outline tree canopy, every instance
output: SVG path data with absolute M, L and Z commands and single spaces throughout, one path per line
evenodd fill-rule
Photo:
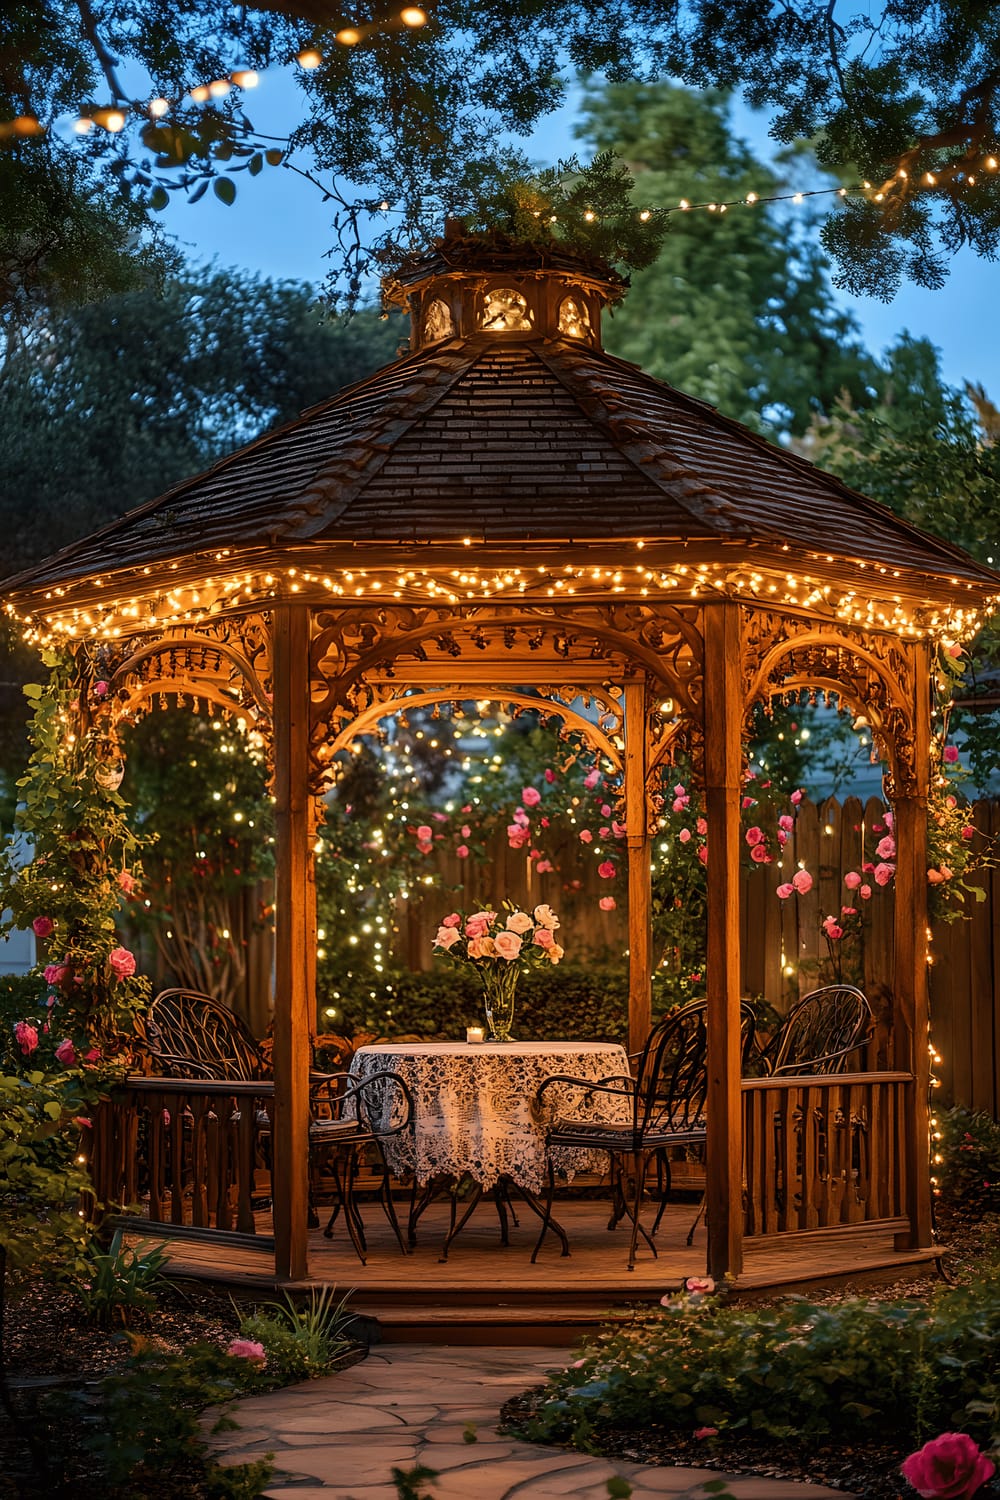
M 673 78 L 698 88 L 741 89 L 750 104 L 769 113 L 775 141 L 811 140 L 822 164 L 871 184 L 862 197 L 848 197 L 822 229 L 843 285 L 890 297 L 904 276 L 931 287 L 944 280 L 949 255 L 963 243 L 988 256 L 1000 242 L 1000 200 L 997 189 L 1000 10 L 983 0 L 888 0 L 881 6 L 808 0 L 793 7 L 759 0 L 728 7 L 706 0 L 444 0 L 426 9 L 377 7 L 366 17 L 334 12 L 321 0 L 277 0 L 245 8 L 214 0 L 181 7 L 163 0 L 25 0 L 0 16 L 0 135 L 5 146 L 5 221 L 29 228 L 0 242 L 0 277 L 8 296 L 23 296 L 41 256 L 51 276 L 69 257 L 63 215 L 40 216 L 40 183 L 57 181 L 68 150 L 78 164 L 81 193 L 98 192 L 101 206 L 145 223 L 172 190 L 196 197 L 208 189 L 230 202 L 241 181 L 279 163 L 314 176 L 333 204 L 332 238 L 342 283 L 356 291 L 369 260 L 431 237 L 446 212 L 470 212 L 531 172 L 523 153 L 510 143 L 562 102 L 574 75 L 603 76 L 615 83 Z M 297 60 L 303 94 L 301 118 L 287 141 L 262 140 L 247 113 L 247 88 L 256 70 Z M 551 226 L 553 236 L 574 234 L 573 222 Z

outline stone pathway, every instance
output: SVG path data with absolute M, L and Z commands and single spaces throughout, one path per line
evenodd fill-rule
M 399 1500 L 391 1469 L 411 1470 L 420 1463 L 440 1476 L 423 1484 L 419 1493 L 445 1500 L 608 1500 L 607 1481 L 617 1475 L 630 1483 L 634 1500 L 709 1499 L 701 1485 L 724 1476 L 705 1469 L 663 1467 L 601 1458 L 506 1438 L 495 1431 L 500 1406 L 512 1395 L 542 1381 L 545 1371 L 573 1358 L 572 1351 L 549 1348 L 472 1348 L 434 1345 L 375 1346 L 366 1360 L 335 1375 L 239 1402 L 233 1412 L 241 1428 L 212 1439 L 223 1462 L 245 1462 L 273 1452 L 277 1471 L 266 1495 L 305 1500 Z M 845 1493 L 799 1482 L 731 1476 L 728 1491 L 739 1500 L 849 1500 Z

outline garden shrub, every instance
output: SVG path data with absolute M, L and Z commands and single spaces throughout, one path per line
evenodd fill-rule
M 346 1310 L 346 1296 L 335 1303 L 332 1287 L 311 1288 L 308 1300 L 301 1305 L 286 1293 L 284 1302 L 267 1304 L 240 1319 L 240 1337 L 262 1345 L 266 1354 L 268 1383 L 277 1385 L 317 1378 L 328 1372 L 353 1347 L 346 1330 L 354 1315 Z
M 1000 1212 L 1000 1125 L 987 1113 L 958 1106 L 938 1113 L 936 1126 L 941 1135 L 936 1154 L 942 1158 L 936 1169 L 942 1200 L 957 1211 L 973 1213 L 978 1216 L 985 1212 Z
M 166 1282 L 162 1273 L 168 1259 L 164 1244 L 131 1247 L 124 1244 L 122 1230 L 116 1230 L 106 1252 L 92 1246 L 88 1251 L 86 1268 L 78 1289 L 84 1319 L 99 1326 L 109 1326 L 116 1321 L 127 1328 L 136 1313 L 149 1311 L 156 1307 L 156 1290 Z
M 887 1432 L 917 1444 L 939 1431 L 961 1427 L 979 1440 L 992 1438 L 994 1421 L 983 1393 L 991 1391 L 1000 1347 L 1000 1288 L 989 1278 L 974 1285 L 941 1289 L 926 1303 L 909 1300 L 882 1302 L 854 1299 L 818 1306 L 796 1298 L 767 1310 L 727 1307 L 712 1299 L 678 1297 L 661 1314 L 640 1316 L 630 1324 L 602 1335 L 577 1364 L 550 1377 L 534 1416 L 520 1428 L 524 1437 L 599 1447 L 601 1428 L 651 1426 L 688 1435 L 701 1426 L 784 1441 L 856 1440 Z

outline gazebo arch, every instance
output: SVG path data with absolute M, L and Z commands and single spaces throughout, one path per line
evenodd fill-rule
M 739 872 L 743 724 L 753 703 L 809 689 L 831 694 L 867 716 L 889 759 L 899 849 L 894 951 L 894 1086 L 905 1093 L 906 1200 L 897 1205 L 909 1244 L 927 1246 L 931 1235 L 927 1164 L 926 809 L 930 771 L 931 654 L 941 641 L 968 639 L 1000 593 L 1000 576 L 702 404 L 603 351 L 600 313 L 625 290 L 615 273 L 558 250 L 451 236 L 401 268 L 383 290 L 412 316 L 410 351 L 381 371 L 6 584 L 7 607 L 29 640 L 75 642 L 82 670 L 110 685 L 97 711 L 113 723 L 168 697 L 244 717 L 270 738 L 276 823 L 274 1222 L 277 1275 L 298 1278 L 307 1273 L 307 1109 L 315 934 L 311 863 L 318 802 L 336 748 L 405 702 L 534 692 L 600 694 L 621 711 L 605 740 L 622 770 L 629 871 L 630 1039 L 640 1041 L 650 1017 L 650 840 L 657 828 L 659 773 L 682 742 L 703 785 L 710 842 L 706 971 L 709 1043 L 707 1185 L 710 1273 L 739 1273 L 749 1210 L 744 1203 L 745 1113 L 740 1073 Z

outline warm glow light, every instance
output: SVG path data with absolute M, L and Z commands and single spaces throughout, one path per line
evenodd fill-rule
M 168 111 L 170 107 L 169 101 L 162 97 L 156 97 L 149 102 L 148 109 L 149 114 L 154 118 L 162 118 Z
M 417 28 L 426 24 L 428 18 L 425 12 L 421 8 L 414 6 L 407 6 L 400 12 L 400 18 L 406 26 L 413 28 Z
M 361 39 L 361 35 L 360 31 L 353 27 L 345 27 L 336 33 L 336 41 L 345 46 L 355 46 Z
M 321 66 L 323 60 L 321 54 L 314 49 L 306 49 L 297 54 L 296 60 L 301 67 L 306 70 L 314 70 Z M 342 39 L 342 32 L 338 36 L 338 40 Z
M 257 86 L 259 82 L 259 74 L 254 69 L 242 69 L 235 71 L 232 75 L 232 82 L 237 86 L 244 89 L 252 88 Z

